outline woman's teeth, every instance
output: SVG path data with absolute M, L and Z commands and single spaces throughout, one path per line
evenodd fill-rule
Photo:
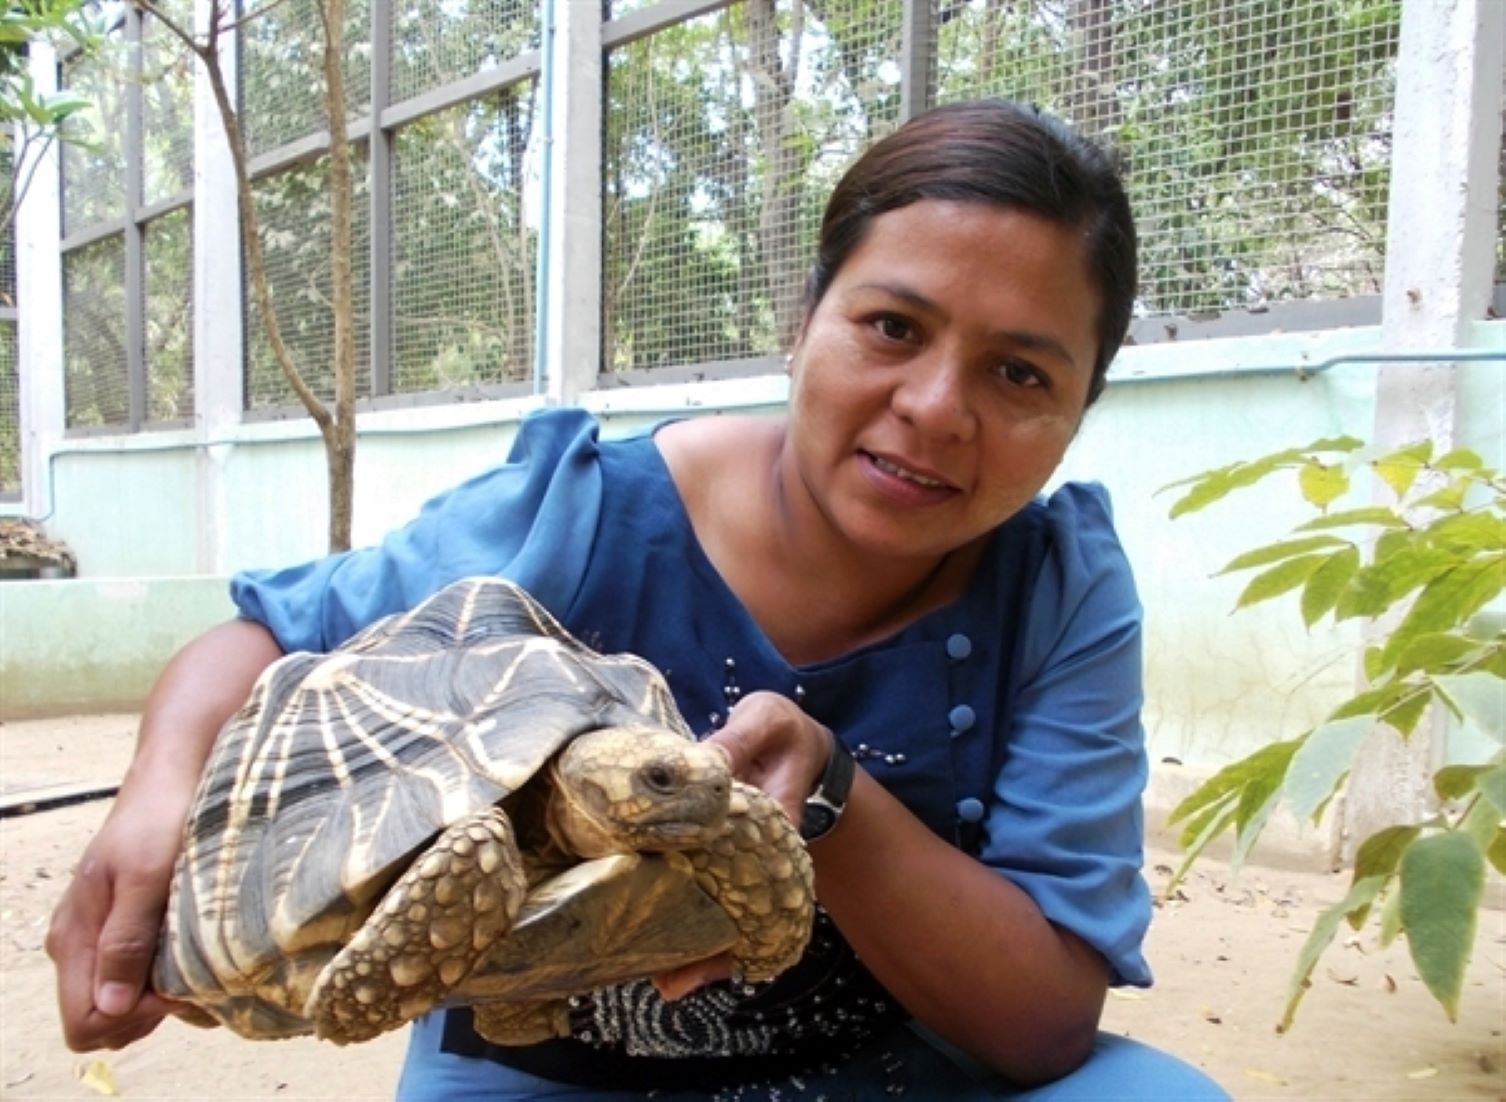
M 874 456 L 875 465 L 885 472 L 905 480 L 927 488 L 945 488 L 945 483 L 928 478 L 898 466 L 882 458 Z

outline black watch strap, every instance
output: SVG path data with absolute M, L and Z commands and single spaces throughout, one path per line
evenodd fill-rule
M 808 842 L 825 837 L 836 827 L 849 798 L 857 766 L 850 752 L 833 733 L 831 753 L 824 773 L 816 789 L 805 801 L 800 827 L 801 837 Z

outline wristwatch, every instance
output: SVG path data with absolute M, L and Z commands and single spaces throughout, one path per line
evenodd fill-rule
M 846 806 L 854 779 L 856 764 L 850 752 L 833 733 L 831 753 L 823 775 L 815 790 L 805 801 L 800 826 L 801 837 L 808 842 L 819 840 L 834 830 Z

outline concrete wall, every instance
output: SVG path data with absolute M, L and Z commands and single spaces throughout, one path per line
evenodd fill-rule
M 178 647 L 206 628 L 233 615 L 223 579 L 211 577 L 168 577 L 41 581 L 6 581 L 0 584 L 0 719 L 99 711 L 136 710 L 165 661 Z

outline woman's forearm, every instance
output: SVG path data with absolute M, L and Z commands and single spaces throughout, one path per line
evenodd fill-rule
M 1107 986 L 1108 966 L 1095 949 L 1048 921 L 1027 894 L 1003 877 L 941 840 L 862 770 L 839 828 L 812 848 L 820 899 L 849 942 L 879 980 L 916 1018 L 947 1040 L 1011 1079 L 1024 1083 L 1049 1080 L 1076 1068 L 1091 1050 Z
M 270 632 L 259 624 L 239 619 L 221 624 L 193 640 L 174 656 L 157 680 L 144 707 L 135 755 L 121 793 L 129 800 L 141 790 L 185 813 L 221 726 L 244 704 L 258 675 L 283 653 Z

